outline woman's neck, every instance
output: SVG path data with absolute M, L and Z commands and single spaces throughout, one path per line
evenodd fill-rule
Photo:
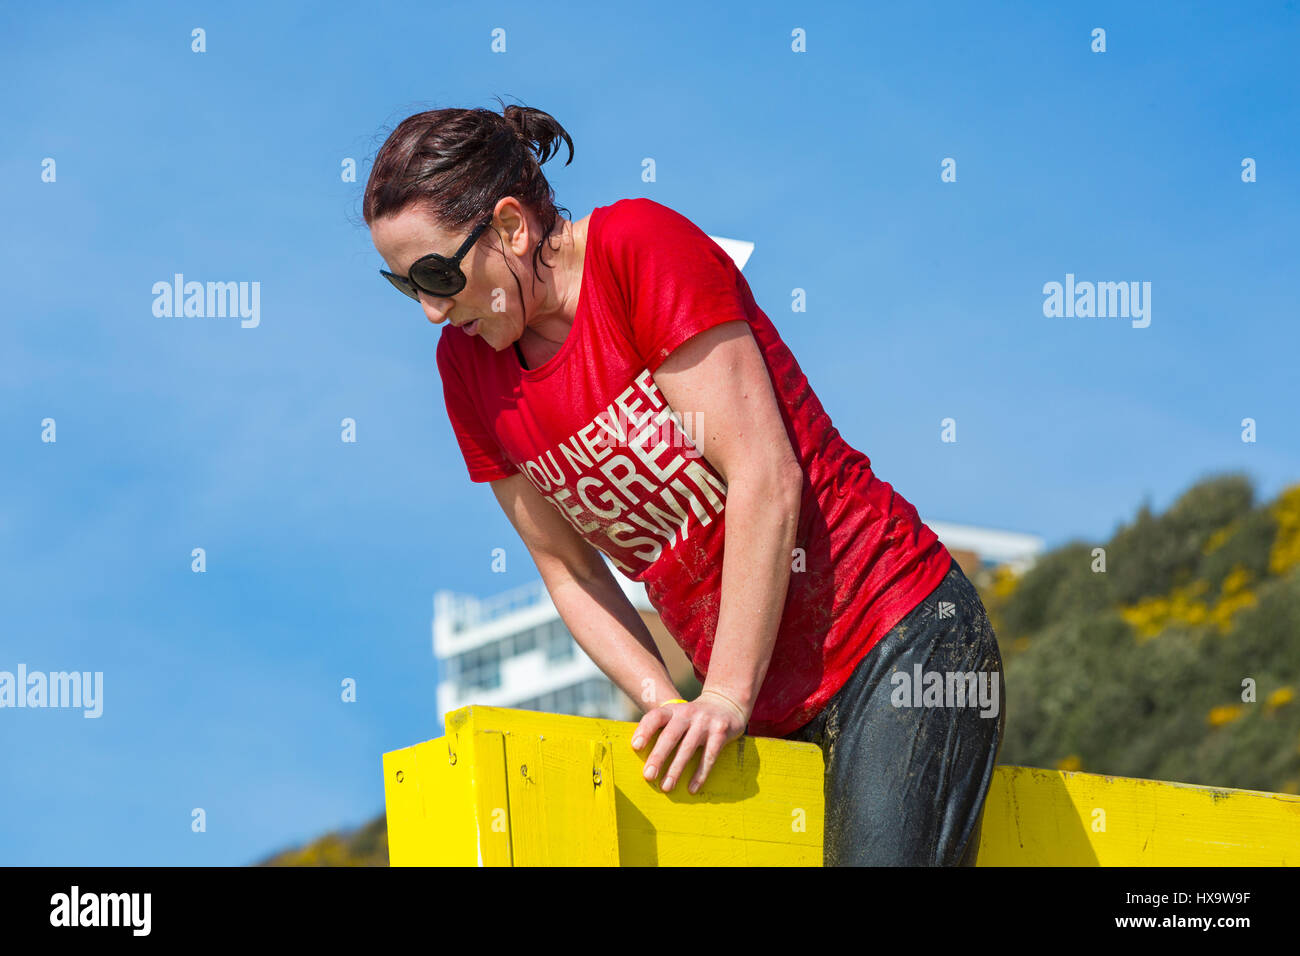
M 555 297 L 548 309 L 544 304 L 542 313 L 528 324 L 516 344 L 516 351 L 525 368 L 537 368 L 558 353 L 572 328 L 581 294 L 587 225 L 589 216 L 577 223 L 564 219 L 554 264 L 549 270 L 548 282 L 555 291 Z

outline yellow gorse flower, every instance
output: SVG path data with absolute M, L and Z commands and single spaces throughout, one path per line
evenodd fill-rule
M 1232 619 L 1237 612 L 1256 603 L 1256 597 L 1248 588 L 1251 573 L 1242 566 L 1238 566 L 1224 579 L 1218 604 L 1210 612 L 1210 617 L 1223 634 L 1230 629 Z
M 1000 565 L 994 569 L 992 589 L 994 597 L 1000 600 L 1005 600 L 1013 594 L 1019 584 L 1019 577 L 1008 565 Z
M 1238 720 L 1242 715 L 1244 711 L 1242 704 L 1226 705 L 1212 708 L 1207 716 L 1207 721 L 1211 726 L 1218 727 Z
M 1121 608 L 1120 613 L 1138 632 L 1138 641 L 1142 643 L 1156 636 L 1169 625 L 1178 623 L 1192 625 L 1203 623 L 1208 615 L 1208 607 L 1198 599 L 1209 588 L 1205 580 L 1198 580 L 1188 585 L 1176 588 L 1168 595 L 1146 598 L 1131 606 Z
M 1272 512 L 1278 527 L 1277 534 L 1270 551 L 1269 564 L 1270 574 L 1283 575 L 1300 562 L 1300 483 L 1289 488 L 1280 495 L 1274 504 Z
M 1225 544 L 1236 530 L 1238 526 L 1238 522 L 1234 521 L 1213 533 L 1203 546 L 1202 554 L 1207 556 L 1213 553 Z
M 1137 632 L 1138 643 L 1143 643 L 1158 635 L 1167 627 L 1174 625 L 1196 626 L 1211 622 L 1222 634 L 1229 630 L 1233 619 L 1239 611 L 1256 603 L 1256 597 L 1249 587 L 1251 572 L 1238 564 L 1225 578 L 1218 598 L 1213 605 L 1201 599 L 1208 589 L 1207 581 L 1199 580 L 1175 589 L 1168 595 L 1142 599 L 1134 605 L 1120 608 L 1120 614 Z
M 1266 708 L 1271 711 L 1275 710 L 1291 702 L 1295 696 L 1295 692 L 1291 686 L 1283 686 L 1272 692 L 1265 701 Z

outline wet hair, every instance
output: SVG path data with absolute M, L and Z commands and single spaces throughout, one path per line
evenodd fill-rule
M 484 108 L 449 108 L 425 111 L 409 116 L 392 131 L 376 155 L 364 193 L 361 213 L 368 227 L 376 219 L 397 214 L 413 206 L 424 210 L 447 230 L 470 229 L 489 215 L 502 197 L 513 196 L 536 216 L 544 232 L 533 251 L 533 276 L 536 281 L 538 260 L 549 266 L 541 256 L 543 244 L 555 228 L 559 210 L 570 211 L 554 203 L 554 191 L 539 167 L 559 151 L 561 139 L 569 148 L 568 166 L 573 160 L 573 143 L 565 129 L 549 114 L 530 107 L 503 104 L 502 114 Z

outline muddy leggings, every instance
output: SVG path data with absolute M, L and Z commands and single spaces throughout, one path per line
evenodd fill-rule
M 1002 741 L 1005 705 L 1001 658 L 996 639 L 977 591 L 954 561 L 944 581 L 870 650 L 816 718 L 786 738 L 816 743 L 826 756 L 824 859 L 826 866 L 907 865 L 974 865 L 979 846 L 983 807 Z

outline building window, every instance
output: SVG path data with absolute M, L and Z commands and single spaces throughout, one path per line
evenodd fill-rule
M 463 691 L 479 689 L 489 690 L 501 687 L 501 645 L 472 649 L 461 656 L 448 660 L 448 677 L 455 681 Z
M 557 621 L 550 624 L 545 641 L 547 663 L 555 663 L 574 658 L 575 653 L 575 642 L 567 630 L 561 622 Z
M 537 647 L 538 636 L 536 628 L 531 628 L 514 635 L 502 643 L 505 656 L 511 657 L 527 653 Z
M 500 666 L 498 660 L 485 661 L 471 673 L 467 673 L 462 681 L 462 686 L 467 688 L 489 690 L 498 688 L 501 684 Z

